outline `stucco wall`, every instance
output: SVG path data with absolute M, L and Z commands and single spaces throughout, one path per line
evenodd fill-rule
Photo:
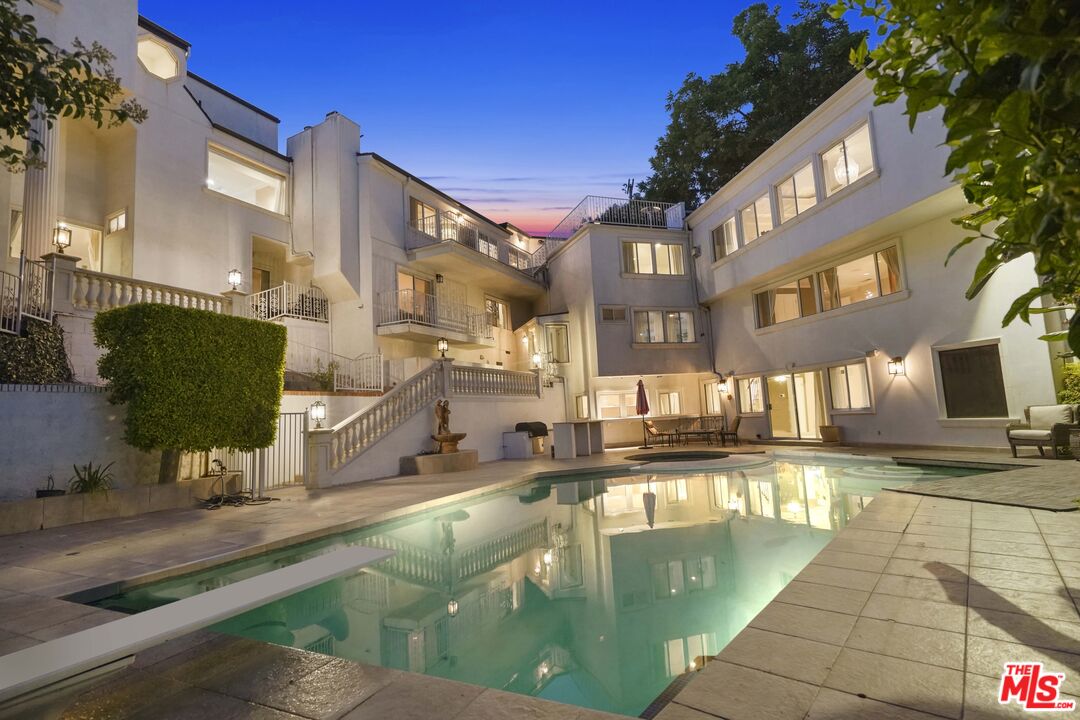
M 117 488 L 156 482 L 159 465 L 158 453 L 143 453 L 127 445 L 123 438 L 124 408 L 109 404 L 104 390 L 79 386 L 42 386 L 0 385 L 0 436 L 9 440 L 0 444 L 0 500 L 20 499 L 34 496 L 35 489 L 45 487 L 47 476 L 52 473 L 57 487 L 65 487 L 73 474 L 73 465 L 114 463 L 112 470 Z

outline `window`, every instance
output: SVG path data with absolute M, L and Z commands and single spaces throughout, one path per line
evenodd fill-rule
M 499 260 L 499 250 L 498 243 L 487 236 L 486 234 L 480 233 L 477 240 L 477 247 L 478 251 L 494 259 Z
M 686 501 L 688 497 L 687 479 L 683 478 L 678 479 L 665 482 L 665 495 L 666 503 L 670 505 Z
M 817 204 L 817 193 L 812 164 L 809 163 L 777 186 L 777 192 L 780 208 L 780 223 L 786 222 Z
M 546 337 L 547 341 L 547 349 L 550 355 L 550 361 L 554 363 L 570 363 L 570 357 L 568 335 L 568 326 L 564 324 L 554 324 L 545 326 Z
M 712 230 L 713 256 L 715 261 L 735 252 L 738 248 L 738 242 L 735 222 L 735 218 L 731 217 L 722 224 Z
M 696 341 L 693 313 L 688 311 L 643 310 L 634 312 L 635 343 L 691 343 Z
M 626 306 L 601 306 L 600 310 L 602 322 L 626 322 L 627 316 L 627 311 Z
M 577 395 L 575 399 L 576 415 L 578 419 L 585 419 L 589 418 L 589 398 L 587 394 Z
M 505 329 L 511 329 L 511 319 L 508 305 L 505 301 L 495 298 L 485 297 L 485 308 L 488 318 L 488 323 L 494 327 Z
M 163 44 L 154 39 L 147 37 L 139 40 L 137 46 L 137 57 L 147 71 L 163 80 L 169 80 L 177 76 L 179 71 L 179 64 L 173 52 Z
M 23 214 L 21 210 L 12 208 L 10 211 L 9 240 L 8 239 L 10 257 L 15 258 L 19 258 L 22 252 Z
M 822 310 L 829 310 L 897 292 L 902 289 L 899 268 L 898 250 L 894 245 L 879 252 L 856 259 L 818 273 L 818 281 L 821 291 Z
M 398 309 L 404 320 L 411 320 L 424 323 L 434 323 L 436 314 L 434 298 L 432 294 L 432 284 L 430 280 L 399 270 L 397 274 L 398 302 Z
M 435 208 L 424 203 L 416 198 L 410 197 L 410 224 L 418 230 L 432 237 L 437 237 L 436 220 L 437 214 Z
M 816 314 L 817 308 L 812 277 L 808 276 L 777 288 L 754 294 L 758 327 L 762 328 L 800 317 Z
M 764 406 L 762 394 L 761 377 L 753 377 L 751 378 L 743 378 L 738 380 L 738 389 L 739 411 L 745 414 L 764 412 Z
M 680 393 L 676 391 L 662 391 L 658 393 L 659 407 L 658 415 L 677 415 L 681 413 Z
M 275 213 L 285 214 L 285 177 L 256 165 L 230 153 L 211 147 L 209 149 L 207 187 L 211 190 Z
M 106 224 L 106 233 L 110 234 L 124 230 L 126 227 L 126 211 L 122 211 L 108 218 Z
M 684 246 L 680 243 L 623 242 L 622 246 L 623 254 L 623 272 L 633 274 L 685 275 L 684 258 Z
M 850 410 L 869 409 L 871 405 L 867 367 L 865 362 L 858 362 L 829 368 L 829 376 L 832 398 L 832 407 L 836 410 Z
M 714 556 L 700 556 L 685 559 L 650 564 L 655 599 L 660 600 L 680 596 L 686 593 L 716 588 L 717 584 L 715 561 Z M 695 656 L 689 659 L 693 660 L 700 655 L 701 651 L 695 651 Z
M 984 418 L 1009 417 L 1005 393 L 998 345 L 994 343 L 949 350 L 938 350 L 938 357 L 947 418 Z
M 721 397 L 719 380 L 708 381 L 703 385 L 705 414 L 712 415 L 722 414 Z
M 828 150 L 822 156 L 822 162 L 826 194 L 830 196 L 859 179 L 872 172 L 874 168 L 870 133 L 868 124 L 864 124 L 859 128 Z
M 611 419 L 629 417 L 637 417 L 636 408 L 636 392 L 602 392 L 597 394 L 597 406 L 600 419 Z
M 743 228 L 744 243 L 748 243 L 770 231 L 773 227 L 772 222 L 771 209 L 768 192 L 740 212 Z

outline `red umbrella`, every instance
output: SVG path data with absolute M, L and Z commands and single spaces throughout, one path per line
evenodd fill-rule
M 645 417 L 649 412 L 650 409 L 648 399 L 643 380 L 639 379 L 637 386 L 636 409 L 636 413 L 642 417 L 643 427 L 643 445 L 640 449 L 650 449 L 648 442 L 648 435 L 645 423 Z

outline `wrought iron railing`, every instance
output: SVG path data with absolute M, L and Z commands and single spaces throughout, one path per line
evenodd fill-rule
M 381 391 L 384 387 L 383 356 L 379 353 L 371 353 L 352 358 L 332 353 L 325 350 L 290 340 L 287 347 L 286 358 L 286 369 L 307 375 L 332 375 L 332 390 Z
M 293 485 L 301 485 L 305 483 L 307 467 L 305 426 L 307 412 L 279 413 L 277 429 L 273 443 L 267 448 L 254 451 L 242 451 L 227 449 L 217 449 L 209 452 L 208 461 L 220 460 L 228 470 L 240 472 L 246 488 L 257 494 L 263 491 Z M 259 465 L 265 461 L 265 470 L 260 482 Z
M 486 231 L 463 215 L 438 211 L 433 215 L 423 218 L 417 218 L 409 223 L 406 247 L 411 250 L 416 248 L 444 242 L 454 242 L 469 248 L 499 262 L 529 274 L 542 265 L 544 260 L 544 255 L 538 255 L 516 245 L 505 238 Z
M 9 273 L 0 271 L 0 332 L 19 334 L 19 276 Z
M 685 209 L 683 203 L 668 203 L 634 199 L 587 196 L 547 235 L 545 242 L 547 258 L 562 244 L 587 224 L 606 224 L 661 229 L 683 230 L 685 225 Z
M 21 266 L 20 275 L 19 291 L 20 305 L 19 310 L 21 315 L 38 319 L 47 322 L 52 321 L 52 271 L 44 261 L 34 261 L 23 258 L 20 262 Z
M 280 285 L 249 296 L 248 317 L 268 321 L 288 317 L 320 322 L 329 322 L 329 300 L 320 288 L 312 286 L 304 286 L 285 281 Z
M 422 293 L 409 289 L 393 291 L 385 291 L 378 294 L 377 303 L 377 324 L 381 326 L 410 323 L 428 327 L 459 332 L 474 337 L 492 341 L 494 336 L 492 327 L 486 312 L 465 304 L 438 298 L 434 295 Z

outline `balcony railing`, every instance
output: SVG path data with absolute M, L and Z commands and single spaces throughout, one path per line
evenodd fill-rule
M 98 312 L 139 303 L 159 303 L 181 307 L 202 309 L 218 313 L 227 311 L 221 296 L 198 292 L 131 278 L 79 269 L 74 272 L 71 302 L 76 309 Z
M 441 299 L 433 295 L 407 289 L 379 292 L 377 304 L 377 325 L 384 326 L 409 323 L 434 328 L 459 332 L 471 336 L 493 341 L 493 330 L 486 312 L 465 304 Z
M 463 215 L 438 211 L 435 215 L 410 221 L 406 246 L 408 250 L 445 242 L 454 242 L 469 248 L 499 262 L 529 274 L 542 265 L 546 256 L 540 250 L 531 253 L 501 237 L 488 233 Z
M 288 317 L 321 322 L 329 322 L 329 302 L 325 294 L 318 287 L 297 285 L 286 281 L 280 285 L 249 296 L 248 317 L 255 319 L 267 321 Z
M 548 234 L 545 245 L 548 256 L 564 242 L 574 235 L 582 227 L 588 224 L 606 224 L 659 229 L 682 230 L 685 225 L 685 209 L 683 203 L 667 203 L 644 200 L 595 196 L 587 196 Z

